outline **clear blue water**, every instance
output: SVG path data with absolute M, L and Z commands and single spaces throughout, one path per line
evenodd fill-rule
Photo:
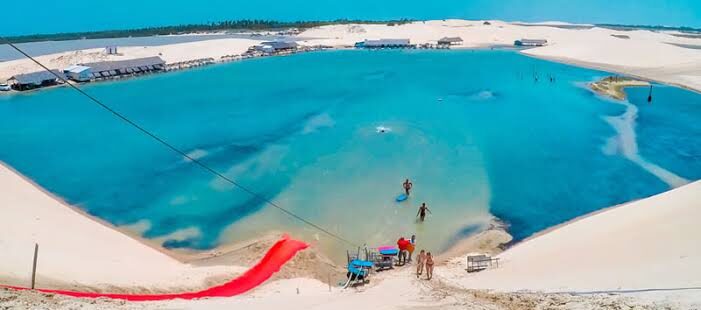
M 650 158 L 654 158 L 656 163 L 678 175 L 690 180 L 696 180 L 701 179 L 701 106 L 698 93 L 678 89 L 673 87 L 656 85 L 653 89 L 653 101 L 650 105 L 647 101 L 648 93 L 648 88 L 636 88 L 628 89 L 629 101 L 639 108 L 639 124 L 636 130 L 641 155 Z
M 400 235 L 416 234 L 427 249 L 442 250 L 455 240 L 486 227 L 494 215 L 510 225 L 510 232 L 518 239 L 592 211 L 669 190 L 676 180 L 696 180 L 699 176 L 701 95 L 672 87 L 657 87 L 653 105 L 645 103 L 646 89 L 630 89 L 631 103 L 618 103 L 594 95 L 581 84 L 606 75 L 606 73 L 528 58 L 512 51 L 335 51 L 251 60 L 117 82 L 87 85 L 86 91 L 212 167 L 288 209 L 354 242 L 372 245 L 391 243 Z M 0 97 L 0 158 L 44 187 L 94 215 L 173 248 L 208 249 L 224 243 L 240 241 L 272 230 L 292 233 L 339 255 L 344 246 L 219 180 L 162 147 L 67 88 Z M 416 188 L 409 201 L 398 204 L 393 201 L 406 177 L 412 178 Z M 427 202 L 433 212 L 423 224 L 414 222 L 420 202 Z M 385 134 L 376 131 L 379 126 L 390 128 Z

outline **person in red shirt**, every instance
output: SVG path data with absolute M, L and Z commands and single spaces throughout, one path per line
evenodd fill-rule
M 402 265 L 406 264 L 407 256 L 407 252 L 410 241 L 405 239 L 406 238 L 402 237 L 397 241 L 397 245 L 399 249 L 398 258 L 398 265 Z

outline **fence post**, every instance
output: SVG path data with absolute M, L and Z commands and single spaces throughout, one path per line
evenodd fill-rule
M 34 253 L 33 260 L 32 274 L 31 285 L 31 289 L 34 289 L 35 287 L 35 280 L 37 263 L 38 251 L 38 247 L 39 249 L 38 243 L 35 243 Z

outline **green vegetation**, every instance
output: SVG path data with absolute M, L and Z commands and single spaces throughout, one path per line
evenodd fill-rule
M 252 30 L 256 31 L 273 30 L 279 30 L 292 28 L 305 29 L 325 25 L 355 23 L 364 24 L 387 24 L 391 26 L 404 24 L 413 21 L 406 19 L 383 21 L 372 21 L 340 19 L 332 21 L 298 21 L 286 22 L 270 20 L 236 20 L 216 22 L 205 24 L 190 24 L 167 26 L 152 27 L 126 30 L 112 30 L 48 34 L 23 35 L 21 36 L 7 37 L 7 39 L 14 43 L 21 43 L 41 41 L 54 41 L 84 39 L 119 38 L 120 37 L 141 37 L 159 35 L 181 34 L 203 32 L 226 31 L 237 31 Z
M 688 33 L 701 33 L 701 29 L 689 27 L 674 27 L 666 26 L 636 25 L 632 25 L 610 24 L 597 24 L 598 27 L 607 28 L 615 30 L 627 31 L 634 30 L 639 30 L 664 31 L 678 31 Z

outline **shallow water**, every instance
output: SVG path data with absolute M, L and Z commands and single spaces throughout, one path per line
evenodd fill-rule
M 639 102 L 646 90 L 630 89 L 631 103 L 619 103 L 596 96 L 581 85 L 607 73 L 533 59 L 508 51 L 336 51 L 259 59 L 85 87 L 86 91 L 200 160 L 283 207 L 355 243 L 371 245 L 393 244 L 400 235 L 417 234 L 421 247 L 439 252 L 456 240 L 486 227 L 493 215 L 509 224 L 510 232 L 518 239 L 594 210 L 659 193 L 673 186 L 663 173 L 685 180 L 699 179 L 701 173 L 698 117 L 701 113 L 701 95 L 672 87 L 659 87 L 653 105 Z M 216 178 L 132 129 L 67 88 L 0 97 L 0 159 L 89 213 L 162 242 L 165 247 L 205 249 L 254 237 L 271 230 L 289 232 L 314 242 L 338 258 L 347 247 Z M 407 202 L 394 203 L 404 178 L 411 178 L 416 188 Z M 419 203 L 426 202 L 432 211 L 424 224 L 415 221 Z

